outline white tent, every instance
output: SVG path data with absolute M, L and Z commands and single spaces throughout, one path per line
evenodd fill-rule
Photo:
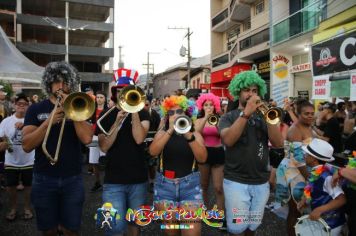
M 37 65 L 30 60 L 21 53 L 13 44 L 8 38 L 0 26 L 0 80 L 4 80 L 12 83 L 31 84 L 35 84 L 39 85 L 41 83 L 41 79 L 44 68 Z

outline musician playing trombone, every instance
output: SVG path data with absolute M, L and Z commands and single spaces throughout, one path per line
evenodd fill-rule
M 103 189 L 103 202 L 110 202 L 117 209 L 120 216 L 124 217 L 128 208 L 136 209 L 145 204 L 148 180 L 147 170 L 144 148 L 144 142 L 150 126 L 149 119 L 149 115 L 147 111 L 137 109 L 137 107 L 144 107 L 144 98 L 138 94 L 138 88 L 128 91 L 131 95 L 123 96 L 130 100 L 123 101 L 120 96 L 122 91 L 134 84 L 138 76 L 137 71 L 121 68 L 116 70 L 114 75 L 116 85 L 111 88 L 112 95 L 111 99 L 115 102 L 116 106 L 112 110 L 103 112 L 97 123 L 97 130 L 100 149 L 106 153 L 106 161 L 104 182 Z M 139 235 L 139 228 L 132 224 L 127 227 L 127 221 L 120 219 L 107 234 L 110 235 L 123 235 L 127 230 L 127 235 Z M 137 106 L 131 106 L 131 110 L 124 111 L 121 102 L 126 103 L 123 106 L 137 102 Z
M 62 104 L 65 99 L 69 94 L 79 91 L 80 79 L 78 72 L 74 67 L 65 62 L 51 62 L 45 68 L 42 80 L 42 86 L 44 90 L 48 95 L 48 99 L 30 106 L 26 114 L 23 131 L 23 148 L 27 153 L 35 149 L 35 157 L 33 182 L 32 187 L 31 198 L 36 214 L 38 230 L 42 231 L 44 235 L 56 235 L 59 226 L 65 235 L 79 235 L 84 197 L 84 187 L 81 174 L 82 157 L 81 150 L 81 143 L 86 144 L 91 143 L 93 134 L 91 125 L 85 121 L 64 120 L 64 110 Z M 46 148 L 50 154 L 55 153 L 58 143 L 61 138 L 59 134 L 61 128 L 62 122 L 65 122 L 60 150 L 58 156 L 58 161 L 54 163 L 48 160 L 41 146 L 46 136 L 47 128 L 51 131 L 48 136 Z M 51 115 L 53 115 L 53 122 L 49 122 Z

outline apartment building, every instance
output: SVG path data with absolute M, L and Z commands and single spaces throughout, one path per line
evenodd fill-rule
M 269 84 L 270 78 L 270 74 L 269 35 L 269 0 L 211 0 L 211 91 L 217 95 L 223 97 L 228 96 L 227 87 L 234 75 L 242 71 L 254 68 L 258 71 L 263 79 Z M 266 97 L 269 98 L 269 91 Z
M 0 24 L 9 38 L 24 55 L 39 66 L 45 66 L 48 62 L 62 60 L 67 60 L 76 67 L 81 74 L 82 80 L 82 89 L 89 86 L 96 90 L 107 90 L 109 82 L 112 82 L 112 73 L 105 72 L 105 64 L 109 63 L 109 72 L 113 70 L 114 42 L 114 0 L 33 0 L 29 1 L 25 0 L 2 0 L 0 3 Z
M 330 50 L 328 49 L 321 53 L 322 48 L 326 45 L 315 45 L 325 40 L 341 36 L 356 30 L 355 19 L 355 0 L 349 0 L 336 1 L 332 0 L 304 0 L 300 1 L 270 0 L 271 38 L 270 40 L 271 44 L 270 52 L 271 58 L 271 97 L 275 99 L 278 104 L 282 104 L 285 97 L 303 97 L 309 99 L 328 99 L 330 94 L 326 93 L 321 96 L 315 96 L 315 89 L 313 89 L 313 78 L 328 72 L 317 72 L 317 66 L 319 59 L 327 59 L 336 55 L 330 55 Z M 345 70 L 355 69 L 356 64 L 355 62 L 347 68 L 342 68 Z M 338 72 L 333 68 L 329 68 L 328 73 Z M 340 57 L 335 58 L 333 64 L 340 60 Z M 331 29 L 326 36 L 324 31 Z M 324 68 L 329 65 L 325 64 L 320 66 Z M 340 46 L 333 51 L 339 51 Z M 346 30 L 342 27 L 347 24 Z

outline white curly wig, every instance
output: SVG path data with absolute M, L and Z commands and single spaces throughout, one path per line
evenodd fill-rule
M 78 92 L 81 81 L 79 74 L 76 68 L 64 61 L 59 61 L 61 62 L 49 62 L 45 68 L 44 73 L 42 79 L 42 87 L 45 92 L 49 95 L 52 94 L 51 87 L 52 83 L 62 81 L 69 87 L 70 91 L 70 93 L 74 92 Z

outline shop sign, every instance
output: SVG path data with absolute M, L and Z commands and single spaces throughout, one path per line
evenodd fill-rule
M 309 63 L 303 63 L 305 64 L 301 64 L 293 66 L 292 67 L 290 70 L 290 73 L 296 73 L 300 72 L 307 71 L 311 70 L 311 64 Z
M 243 71 L 249 70 L 251 69 L 251 65 L 249 64 L 239 64 L 234 66 L 220 70 L 216 71 L 211 73 L 211 83 L 213 84 L 228 81 L 226 82 L 230 82 L 233 77 L 237 74 Z
M 321 76 L 314 76 L 313 78 L 312 95 L 312 99 L 329 99 L 330 91 L 330 86 L 329 75 L 323 75 Z
M 320 75 L 351 70 L 356 69 L 356 31 L 343 35 L 337 38 L 333 38 L 325 42 L 312 46 L 313 75 L 315 76 Z
M 350 87 L 350 101 L 356 101 L 356 72 L 352 73 L 351 72 Z
M 303 98 L 307 100 L 309 100 L 309 94 L 308 90 L 304 90 L 302 91 L 297 91 L 298 95 L 299 98 Z
M 264 61 L 266 62 L 257 63 L 257 72 L 260 74 L 269 73 L 270 71 L 270 61 Z
M 205 83 L 201 83 L 200 85 L 200 89 L 205 89 L 210 90 L 211 88 L 211 84 L 210 83 L 206 83 L 205 85 Z
M 272 60 L 274 64 L 274 66 L 273 71 L 274 75 L 280 79 L 284 79 L 288 77 L 288 65 L 290 61 L 285 56 L 281 55 L 276 55 Z

